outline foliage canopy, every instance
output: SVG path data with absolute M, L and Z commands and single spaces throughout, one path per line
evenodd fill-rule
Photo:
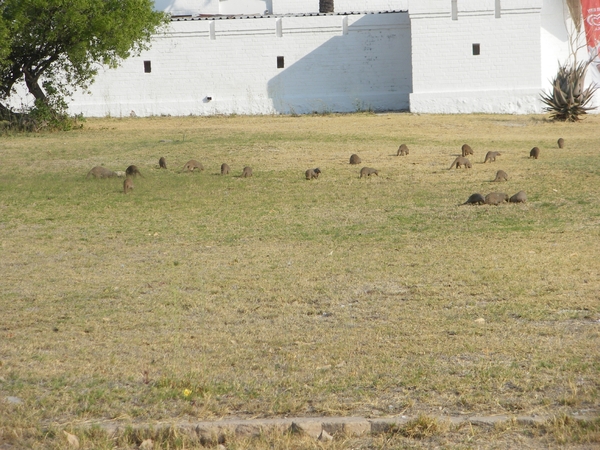
M 153 11 L 153 0 L 0 0 L 0 112 L 4 115 L 11 113 L 6 102 L 15 91 L 15 86 L 24 82 L 28 91 L 36 98 L 36 108 L 44 107 L 54 111 L 66 111 L 64 98 L 77 88 L 86 89 L 93 80 L 101 64 L 114 68 L 123 60 L 148 48 L 151 36 L 167 23 L 167 16 L 161 12 Z

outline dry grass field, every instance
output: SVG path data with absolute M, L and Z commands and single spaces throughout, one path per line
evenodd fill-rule
M 600 116 L 590 116 L 580 123 L 551 123 L 544 116 L 357 114 L 319 116 L 96 119 L 69 133 L 0 135 L 0 448 L 65 448 L 64 430 L 79 434 L 83 448 L 138 448 L 136 439 L 110 440 L 90 424 L 299 416 L 446 416 L 472 414 L 539 414 L 558 418 L 540 428 L 494 429 L 481 436 L 443 428 L 422 440 L 406 434 L 322 443 L 285 440 L 230 444 L 235 448 L 419 448 L 437 446 L 495 448 L 489 436 L 500 438 L 499 448 L 570 446 L 592 448 L 600 442 L 600 421 L 577 426 L 567 415 L 599 416 L 600 404 Z M 473 193 L 506 192 L 509 196 L 523 190 L 529 198 L 525 204 L 459 206 Z M 134 163 L 144 176 L 134 178 L 134 191 L 123 195 L 123 179 L 85 178 L 94 165 L 122 171 Z M 474 149 L 471 169 L 447 169 L 465 142 Z M 180 172 L 190 158 L 200 160 L 206 169 L 198 174 Z M 193 448 L 193 444 L 170 437 L 155 448 Z M 358 178 L 363 165 L 379 169 L 379 176 Z M 318 166 L 323 174 L 308 182 L 303 172 Z M 508 173 L 508 182 L 491 183 L 499 168 Z M 483 164 L 486 151 L 502 152 L 495 162 Z M 395 156 L 401 142 L 409 145 L 409 156 Z M 352 152 L 363 158 L 359 167 L 347 163 Z M 253 178 L 240 178 L 243 166 L 253 167 Z M 233 169 L 228 177 L 218 174 L 224 161 Z M 542 149 L 538 160 L 528 158 L 533 145 Z M 166 157 L 168 170 L 157 168 L 160 156 Z M 559 137 L 566 139 L 564 150 L 555 144 Z

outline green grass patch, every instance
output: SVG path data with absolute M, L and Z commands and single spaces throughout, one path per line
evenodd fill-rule
M 265 417 L 314 414 L 379 416 L 399 411 L 418 417 L 432 412 L 445 414 L 566 413 L 597 409 L 600 357 L 598 252 L 600 239 L 600 158 L 595 115 L 575 124 L 555 124 L 538 117 L 470 115 L 466 116 L 350 115 L 319 116 L 114 119 L 89 119 L 83 129 L 62 133 L 9 135 L 0 137 L 0 270 L 0 440 L 15 428 L 41 429 L 39 425 L 104 421 L 200 420 L 221 417 Z M 122 179 L 89 180 L 86 175 L 95 164 L 120 171 L 135 163 L 142 173 L 130 194 L 122 194 Z M 510 195 L 526 190 L 528 203 L 493 206 L 460 205 L 473 193 L 500 191 Z M 474 147 L 473 169 L 447 170 L 463 142 Z M 397 439 L 437 439 L 452 429 L 430 433 L 422 419 Z M 360 180 L 358 167 L 347 164 L 352 152 L 380 174 Z M 197 174 L 180 172 L 189 159 L 201 160 L 206 170 Z M 305 181 L 304 170 L 318 166 L 323 172 L 317 180 Z M 481 163 L 488 149 L 502 152 L 494 164 Z M 509 182 L 491 183 L 498 168 L 508 172 Z M 409 156 L 394 156 L 399 144 L 409 143 Z M 542 149 L 539 161 L 527 158 L 534 144 Z M 223 161 L 232 166 L 231 176 L 218 175 Z M 252 178 L 239 177 L 247 164 L 255 170 Z M 565 138 L 566 149 L 554 148 L 557 137 Z M 161 155 L 167 159 L 167 171 L 157 168 Z M 23 403 L 7 403 L 7 397 L 18 397 Z

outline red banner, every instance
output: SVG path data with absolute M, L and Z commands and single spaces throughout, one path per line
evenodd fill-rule
M 585 28 L 587 45 L 591 55 L 596 56 L 598 55 L 598 49 L 600 42 L 600 0 L 581 0 L 583 20 Z
M 592 61 L 590 66 L 594 69 L 590 73 L 593 82 L 600 86 L 600 0 L 581 0 L 582 13 L 586 35 L 586 39 L 589 56 Z

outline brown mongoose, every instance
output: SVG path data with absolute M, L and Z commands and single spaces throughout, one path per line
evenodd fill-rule
M 527 200 L 527 196 L 525 192 L 523 191 L 519 191 L 519 192 L 512 196 L 509 200 L 512 203 L 525 203 Z
M 460 156 L 455 159 L 451 165 L 448 170 L 452 169 L 454 167 L 458 169 L 459 167 L 463 166 L 466 168 L 472 168 L 472 166 L 470 162 L 467 158 Z
M 117 173 L 105 168 L 101 166 L 95 166 L 90 170 L 86 176 L 88 179 L 91 175 L 92 176 L 96 178 L 107 178 L 116 177 Z
M 248 166 L 247 166 L 243 168 L 243 171 L 241 177 L 252 177 L 253 173 L 252 172 L 252 168 Z
M 124 194 L 126 194 L 131 190 L 134 188 L 133 182 L 131 178 L 127 177 L 124 181 L 123 186 Z
M 360 175 L 359 178 L 361 178 L 364 176 L 370 176 L 373 174 L 378 176 L 378 170 L 371 168 L 367 167 L 363 167 L 360 171 Z
M 318 178 L 318 177 L 321 172 L 319 168 L 314 168 L 316 169 L 310 169 L 306 170 L 305 175 L 306 179 L 309 180 L 315 179 Z
M 530 152 L 530 158 L 538 159 L 540 153 L 540 149 L 537 147 L 533 147 Z
M 197 169 L 201 171 L 205 170 L 204 169 L 203 165 L 199 162 L 195 160 L 192 159 L 187 162 L 183 167 L 182 171 L 189 172 L 189 171 L 193 171 Z
M 498 205 L 509 200 L 508 194 L 496 192 L 493 192 L 486 195 L 485 200 L 485 204 L 492 205 Z
M 564 148 L 564 140 L 563 138 L 559 138 L 557 142 L 559 148 Z
M 354 164 L 360 164 L 362 161 L 360 157 L 356 154 L 352 154 L 350 158 L 350 164 L 356 165 Z
M 162 169 L 167 169 L 166 161 L 164 157 L 161 157 L 159 160 L 159 167 Z
M 493 162 L 495 161 L 497 156 L 501 156 L 501 154 L 500 152 L 492 151 L 488 151 L 486 155 L 484 161 L 484 163 L 489 162 L 487 161 Z
M 482 194 L 478 193 L 473 193 L 467 200 L 463 205 L 468 204 L 475 204 L 480 205 L 485 203 L 485 199 Z
M 228 164 L 227 163 L 223 163 L 221 166 L 221 175 L 228 175 L 230 172 L 230 168 Z
M 493 181 L 494 182 L 508 181 L 508 177 L 506 173 L 502 170 L 498 170 L 495 178 Z
M 143 177 L 141 173 L 135 165 L 131 165 L 129 166 L 128 166 L 125 172 L 126 174 L 126 176 L 134 176 L 139 175 L 142 177 Z
M 401 144 L 398 149 L 397 154 L 397 156 L 405 156 L 409 154 L 409 150 L 406 144 Z
M 467 144 L 463 144 L 462 148 L 461 149 L 463 158 L 464 157 L 468 155 L 473 155 L 473 151 L 471 147 Z

